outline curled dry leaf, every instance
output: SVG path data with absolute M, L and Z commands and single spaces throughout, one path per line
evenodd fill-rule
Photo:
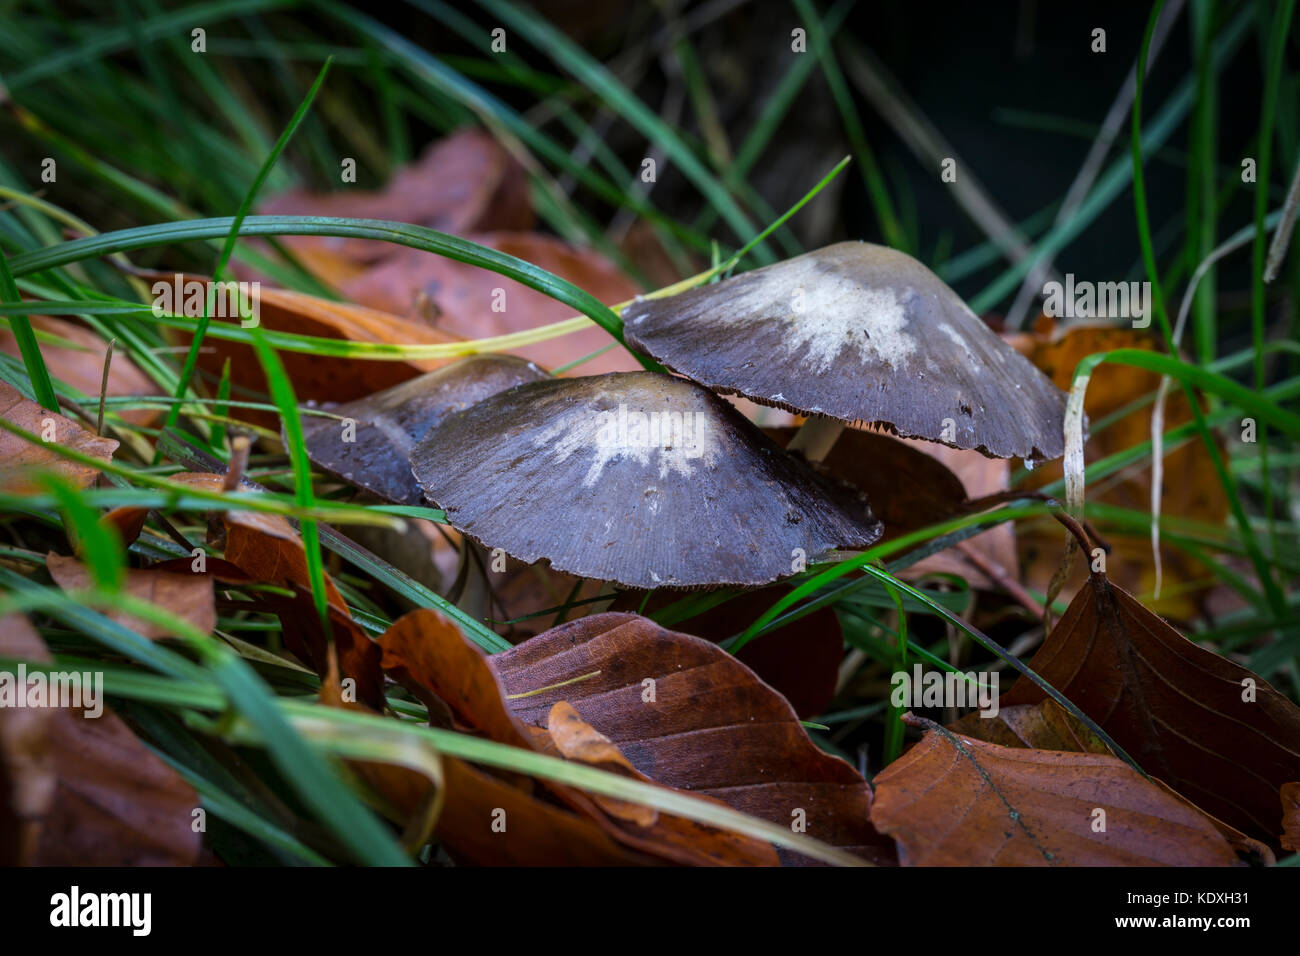
M 575 314 L 572 307 L 489 270 L 413 250 L 403 250 L 382 263 L 340 286 L 342 292 L 355 302 L 429 324 L 457 338 L 480 338 L 518 332 L 570 318 Z M 556 238 L 528 233 L 492 233 L 467 236 L 471 240 L 532 263 L 580 287 L 609 306 L 632 299 L 639 291 L 614 265 L 592 250 L 573 247 Z M 607 332 L 593 324 L 589 329 L 515 349 L 511 352 L 551 370 L 615 342 Z M 579 367 L 578 374 L 634 370 L 641 367 L 624 348 L 617 347 Z
M 34 328 L 67 341 L 70 346 L 41 342 L 41 355 L 52 377 L 66 383 L 87 397 L 96 397 L 100 394 L 107 343 L 91 330 L 64 319 L 51 316 L 31 315 L 30 320 Z M 106 392 L 109 397 L 147 396 L 159 394 L 159 389 L 122 350 L 117 349 L 112 358 Z M 135 409 L 117 408 L 123 420 L 134 425 L 147 426 L 158 420 L 163 413 L 157 409 L 141 408 Z M 16 357 L 21 357 L 17 342 L 9 328 L 0 326 L 0 352 Z
M 562 625 L 487 660 L 511 698 L 509 704 L 516 718 L 526 725 L 544 726 L 554 703 L 566 700 L 584 720 L 611 740 L 638 771 L 664 785 L 714 798 L 736 809 L 784 826 L 803 821 L 806 834 L 877 862 L 892 862 L 891 848 L 870 825 L 871 791 L 865 780 L 845 761 L 822 752 L 809 738 L 788 703 L 735 658 L 707 640 L 666 630 L 634 614 L 606 613 Z
M 18 390 L 4 382 L 0 382 L 0 416 L 9 422 L 37 435 L 43 440 L 109 462 L 119 444 L 116 440 L 100 437 L 67 418 L 24 398 Z M 93 466 L 79 463 L 59 456 L 40 444 L 36 444 L 3 430 L 0 434 L 0 491 L 12 494 L 35 494 L 43 489 L 32 478 L 32 473 L 39 470 L 52 471 L 81 488 L 87 487 L 95 481 L 100 471 Z
M 96 717 L 82 716 L 94 710 L 0 707 L 0 783 L 7 782 L 7 794 L 1 800 L 22 829 L 7 833 L 10 822 L 0 811 L 0 861 L 46 866 L 194 865 L 201 850 L 201 835 L 192 829 L 192 811 L 200 805 L 196 792 L 136 738 L 121 718 L 106 708 Z M 51 660 L 42 640 L 25 620 L 8 618 L 0 622 L 0 657 Z M 84 688 L 93 675 L 81 674 Z
M 504 689 L 487 658 L 442 616 L 425 608 L 402 617 L 380 639 L 385 671 L 413 692 L 436 714 L 449 708 L 456 722 L 499 742 L 545 753 L 549 737 L 540 740 L 513 714 Z M 637 854 L 679 864 L 751 865 L 776 863 L 776 855 L 770 844 L 661 813 L 650 825 L 628 821 L 625 814 L 611 814 L 588 794 L 566 785 L 541 780 L 538 786 L 577 816 L 593 822 L 607 836 Z M 470 835 L 456 831 L 440 819 L 437 834 L 455 854 L 459 848 L 473 853 L 491 826 L 490 807 L 480 807 Z M 449 779 L 447 805 L 463 803 L 451 791 L 455 783 Z M 519 834 L 524 840 L 533 839 L 532 831 Z
M 1030 662 L 1028 666 L 1096 721 L 1147 773 L 1162 780 L 1203 810 L 1260 840 L 1276 839 L 1277 791 L 1283 783 L 1300 778 L 1300 709 L 1256 674 L 1189 641 L 1101 573 L 1094 572 Z M 1021 678 L 1000 700 L 1000 706 L 1037 703 L 1046 696 L 1037 686 Z
M 650 780 L 635 770 L 627 759 L 609 739 L 586 723 L 567 702 L 559 701 L 552 707 L 547 719 L 546 730 L 557 751 L 565 758 L 586 763 L 644 781 Z M 593 799 L 607 812 L 620 819 L 644 827 L 653 825 L 658 820 L 658 812 L 655 808 L 594 794 Z
M 128 594 L 158 606 L 185 620 L 203 633 L 210 634 L 216 627 L 215 598 L 211 579 L 202 575 L 189 574 L 154 568 L 128 568 L 123 586 Z M 77 590 L 92 587 L 92 578 L 86 566 L 77 559 L 51 553 L 47 555 L 46 564 L 52 578 L 63 590 Z M 152 640 L 176 636 L 170 630 L 116 610 L 108 610 L 107 616 Z
M 1239 862 L 1230 844 L 1201 812 L 1149 781 L 1115 756 L 1002 747 L 956 734 L 927 721 L 916 721 L 929 728 L 923 739 L 875 778 L 876 800 L 871 812 L 874 825 L 897 840 L 900 860 L 906 866 L 947 865 L 1096 865 L 1231 865 Z

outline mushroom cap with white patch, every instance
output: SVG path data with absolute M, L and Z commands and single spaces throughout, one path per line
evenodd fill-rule
M 309 458 L 318 467 L 389 502 L 410 505 L 424 504 L 421 491 L 410 470 L 409 456 L 415 442 L 442 419 L 502 390 L 548 377 L 546 372 L 527 360 L 508 355 L 486 354 L 471 356 L 363 398 L 340 405 L 326 405 L 322 409 L 337 417 L 303 416 L 305 442 Z M 354 434 L 348 435 L 340 418 L 354 422 Z
M 1001 340 L 944 282 L 917 260 L 897 250 L 862 242 L 843 242 L 720 282 L 659 299 L 639 299 L 622 311 L 627 341 L 671 369 L 718 390 L 804 414 L 887 425 L 900 436 L 925 439 L 1002 458 L 1053 459 L 1062 456 L 1065 394 L 1018 352 Z
M 640 588 L 767 584 L 842 549 L 865 548 L 879 539 L 883 530 L 861 494 L 832 484 L 779 447 L 715 393 L 686 380 L 656 373 L 635 372 L 530 383 L 492 396 L 443 421 L 418 443 L 411 457 L 412 469 L 430 501 L 443 509 L 453 527 L 528 564 L 544 559 L 559 571 Z

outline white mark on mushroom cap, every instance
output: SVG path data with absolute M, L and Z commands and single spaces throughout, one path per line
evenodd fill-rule
M 901 289 L 890 286 L 868 287 L 850 277 L 823 272 L 801 283 L 787 275 L 769 273 L 743 290 L 731 301 L 729 310 L 745 318 L 740 321 L 761 325 L 771 320 L 773 302 L 785 302 L 789 325 L 785 338 L 786 348 L 792 356 L 805 349 L 800 362 L 819 373 L 829 371 L 843 350 L 854 349 L 863 364 L 883 362 L 897 369 L 911 365 L 921 345 L 908 328 L 906 302 L 916 294 L 911 287 Z
M 660 480 L 673 474 L 690 478 L 698 466 L 713 467 L 718 457 L 720 441 L 715 424 L 706 413 L 662 407 L 651 409 L 630 408 L 622 403 L 617 410 L 599 411 L 584 407 L 566 411 L 549 427 L 533 439 L 534 448 L 548 448 L 557 462 L 563 462 L 579 451 L 590 451 L 592 462 L 582 481 L 584 488 L 599 483 L 607 464 L 629 458 L 645 469 L 653 469 Z M 657 510 L 658 500 L 651 500 L 652 510 Z

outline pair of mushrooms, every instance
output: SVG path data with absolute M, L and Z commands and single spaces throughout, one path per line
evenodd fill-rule
M 820 461 L 845 423 L 862 422 L 994 457 L 1043 461 L 1063 455 L 1064 393 L 991 330 L 931 270 L 899 251 L 860 242 L 845 242 L 668 298 L 637 301 L 623 311 L 627 343 L 687 378 L 647 371 L 555 379 L 531 363 L 507 356 L 478 355 L 331 411 L 357 423 L 355 441 L 343 442 L 338 421 L 317 418 L 307 428 L 307 451 L 318 466 L 393 503 L 438 505 L 458 531 L 527 563 L 546 559 L 556 570 L 639 588 L 765 585 L 842 550 L 870 547 L 884 531 L 863 494 L 821 476 L 808 461 Z M 730 393 L 812 417 L 785 451 L 716 394 Z

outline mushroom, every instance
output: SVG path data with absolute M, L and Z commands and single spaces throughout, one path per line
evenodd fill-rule
M 312 416 L 304 420 L 305 443 L 310 460 L 322 469 L 387 501 L 401 504 L 422 505 L 421 490 L 410 471 L 409 456 L 414 443 L 443 418 L 491 395 L 520 384 L 546 378 L 548 374 L 531 362 L 512 356 L 486 354 L 472 356 L 352 402 L 323 408 L 335 417 Z M 355 423 L 349 431 L 348 421 Z
M 444 420 L 415 445 L 411 466 L 427 498 L 443 509 L 455 529 L 529 564 L 546 558 L 555 570 L 641 588 L 768 584 L 843 549 L 863 549 L 880 538 L 883 529 L 860 492 L 837 487 L 785 452 L 716 394 L 692 382 L 657 373 L 635 372 L 527 383 L 491 396 Z
M 861 242 L 843 242 L 720 282 L 664 298 L 634 302 L 622 311 L 627 341 L 673 370 L 718 390 L 814 417 L 789 448 L 820 461 L 846 422 L 879 423 L 902 437 L 916 437 L 1001 458 L 1021 457 L 1032 463 L 1064 454 L 1063 425 L 1066 395 L 1024 357 L 1002 341 L 946 284 L 920 262 L 897 250 Z

